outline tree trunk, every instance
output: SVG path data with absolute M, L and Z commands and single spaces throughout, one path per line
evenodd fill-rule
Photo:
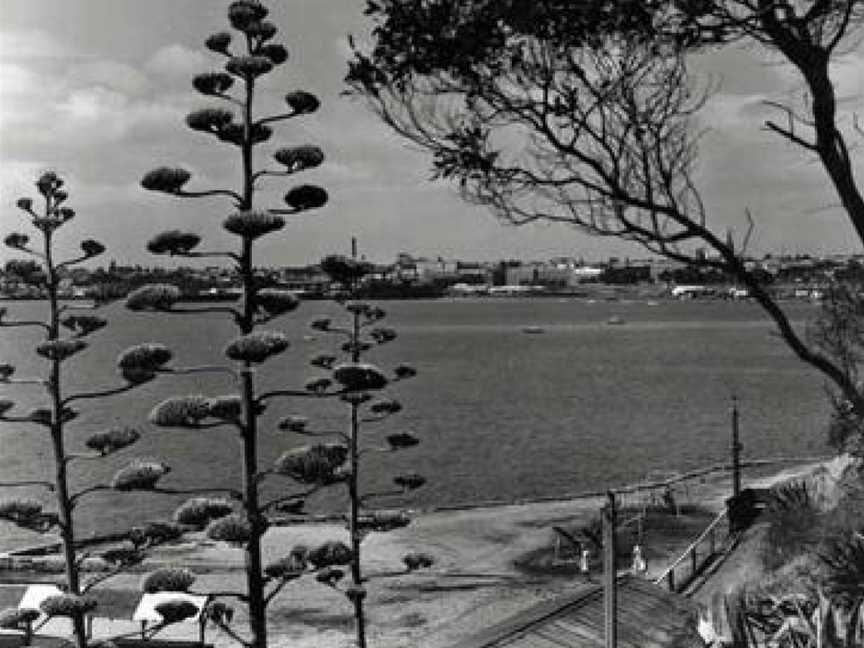
M 75 545 L 73 514 L 73 507 L 68 493 L 67 458 L 65 453 L 61 379 L 61 361 L 55 358 L 51 363 L 50 377 L 48 384 L 52 408 L 52 417 L 50 430 L 55 468 L 55 478 L 54 483 L 58 512 L 62 547 L 64 558 L 66 583 L 69 594 L 80 595 L 81 590 Z M 54 341 L 59 340 L 59 307 L 57 290 L 58 280 L 53 261 L 51 231 L 45 231 L 45 256 L 50 314 L 49 332 L 48 339 Z M 87 640 L 84 617 L 79 615 L 72 618 L 74 636 L 77 648 L 86 648 Z

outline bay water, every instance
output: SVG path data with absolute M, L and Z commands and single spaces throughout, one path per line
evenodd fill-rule
M 745 458 L 825 454 L 825 427 L 829 410 L 823 377 L 794 358 L 757 306 L 748 302 L 592 301 L 581 299 L 531 298 L 381 302 L 400 338 L 369 353 L 368 360 L 385 368 L 404 362 L 418 367 L 417 378 L 392 385 L 386 394 L 401 401 L 406 409 L 384 424 L 364 427 L 363 479 L 367 490 L 387 490 L 394 474 L 414 471 L 425 475 L 428 484 L 406 498 L 381 499 L 379 505 L 416 507 L 569 493 L 631 483 L 658 471 L 684 470 L 729 459 L 730 396 L 739 397 Z M 173 468 L 163 485 L 175 489 L 231 487 L 240 483 L 240 443 L 236 430 L 228 427 L 196 431 L 154 428 L 146 419 L 153 405 L 172 395 L 201 394 L 209 397 L 238 391 L 228 373 L 164 376 L 128 393 L 106 399 L 80 401 L 80 417 L 69 426 L 68 449 L 79 452 L 90 432 L 120 425 L 138 426 L 144 436 L 135 446 L 107 459 L 74 461 L 69 469 L 76 489 L 110 481 L 111 475 L 132 458 L 159 459 Z M 64 364 L 67 394 L 120 386 L 114 363 L 121 350 L 141 342 L 163 342 L 175 352 L 174 366 L 186 367 L 224 363 L 223 348 L 236 333 L 226 314 L 218 312 L 192 316 L 130 313 L 118 304 L 103 309 L 110 326 L 87 339 L 91 347 Z M 314 354 L 335 349 L 343 340 L 308 328 L 309 321 L 319 315 L 343 316 L 341 309 L 329 302 L 304 302 L 298 310 L 266 325 L 291 336 L 292 347 L 257 370 L 260 388 L 301 388 L 308 378 L 324 375 L 307 363 Z M 76 516 L 86 533 L 121 531 L 131 524 L 166 517 L 184 497 L 100 491 L 82 499 Z M 277 429 L 278 419 L 293 412 L 309 417 L 314 430 L 346 429 L 348 407 L 337 402 L 296 398 L 273 400 L 261 420 L 262 468 L 286 449 L 311 441 Z M 0 482 L 52 476 L 48 433 L 37 425 L 0 423 Z M 38 329 L 4 328 L 0 330 L 0 361 L 16 365 L 16 377 L 43 376 L 47 365 L 32 350 L 41 337 Z M 33 386 L 2 385 L 0 397 L 16 400 L 15 415 L 45 403 L 45 391 Z M 412 431 L 422 442 L 416 448 L 400 452 L 376 452 L 393 431 Z M 310 511 L 341 511 L 345 507 L 343 489 L 336 487 L 309 500 Z M 47 305 L 40 302 L 6 302 L 11 320 L 43 317 Z M 0 549 L 33 537 L 0 523 Z M 803 327 L 816 310 L 810 304 L 788 304 L 796 325 Z M 289 480 L 276 477 L 267 481 L 268 497 L 298 490 Z M 51 500 L 37 490 L 6 488 L 0 496 L 27 495 Z M 220 309 L 224 304 L 201 304 L 188 307 Z

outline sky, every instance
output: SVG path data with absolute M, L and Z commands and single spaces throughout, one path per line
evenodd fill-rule
M 182 119 L 189 110 L 213 104 L 193 90 L 189 81 L 195 73 L 218 69 L 221 58 L 202 47 L 208 34 L 226 29 L 226 0 L 0 0 L 0 234 L 28 229 L 13 203 L 20 196 L 36 196 L 32 183 L 42 170 L 55 170 L 65 178 L 77 216 L 59 235 L 60 250 L 71 253 L 82 238 L 97 238 L 109 248 L 103 260 L 149 265 L 165 261 L 146 253 L 146 241 L 161 230 L 178 228 L 203 234 L 202 249 L 232 249 L 237 242 L 219 226 L 232 207 L 223 199 L 184 200 L 140 189 L 140 177 L 156 166 L 183 166 L 194 173 L 189 189 L 238 184 L 237 149 L 187 129 Z M 356 235 L 361 253 L 376 261 L 391 261 L 399 252 L 454 259 L 547 259 L 558 255 L 600 260 L 609 256 L 640 258 L 646 253 L 634 244 L 591 237 L 564 225 L 505 226 L 483 208 L 464 204 L 450 184 L 430 182 L 429 159 L 387 130 L 359 99 L 343 96 L 349 32 L 362 39 L 369 29 L 361 0 L 273 0 L 267 4 L 292 59 L 266 78 L 261 107 L 278 110 L 282 94 L 298 88 L 315 93 L 323 103 L 318 113 L 284 122 L 271 139 L 272 147 L 311 143 L 325 149 L 326 164 L 297 180 L 326 186 L 331 198 L 328 206 L 293 218 L 282 232 L 260 239 L 258 265 L 298 265 L 317 261 L 328 253 L 348 253 L 351 237 Z M 753 254 L 860 252 L 860 245 L 831 195 L 823 169 L 760 125 L 770 114 L 763 100 L 800 98 L 800 83 L 793 71 L 752 48 L 728 48 L 695 60 L 697 72 L 722 84 L 699 118 L 706 131 L 702 139 L 698 180 L 715 230 L 743 234 L 747 208 L 758 224 L 749 248 Z M 846 51 L 833 68 L 846 126 L 860 105 L 864 88 L 864 47 Z M 276 180 L 264 195 L 275 202 L 292 185 Z M 3 247 L 0 262 L 19 255 Z

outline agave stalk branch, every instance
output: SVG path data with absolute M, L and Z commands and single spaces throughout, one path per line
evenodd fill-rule
M 283 113 L 281 114 L 273 115 L 261 119 L 257 121 L 256 126 L 260 126 L 281 121 L 284 121 L 299 116 L 303 113 Z
M 359 499 L 362 505 L 365 505 L 368 500 L 376 498 L 405 496 L 405 490 L 392 490 L 390 491 L 383 491 L 371 492 L 359 495 Z
M 103 454 L 95 452 L 93 453 L 70 453 L 66 455 L 65 460 L 67 463 L 71 463 L 73 461 L 86 461 L 103 459 L 110 455 L 106 454 Z
M 245 104 L 243 100 L 239 99 L 228 94 L 222 93 L 216 93 L 210 96 L 216 97 L 233 104 L 241 108 L 245 108 Z
M 305 499 L 317 492 L 321 487 L 315 487 L 303 492 L 287 495 L 266 502 L 261 505 L 261 510 L 265 511 L 271 508 L 287 502 Z
M 59 308 L 59 313 L 62 314 L 67 311 L 76 310 L 85 310 L 89 311 L 96 310 L 101 306 L 94 304 L 65 304 Z
M 239 261 L 239 256 L 235 253 L 227 251 L 192 252 L 175 252 L 174 256 L 190 258 L 228 258 L 236 262 Z
M 61 401 L 61 406 L 66 407 L 71 403 L 76 401 L 94 399 L 116 395 L 129 391 L 139 386 L 138 384 L 128 383 L 122 386 L 99 391 L 89 392 L 84 392 L 71 395 Z
M 244 639 L 229 626 L 222 621 L 218 620 L 213 620 L 214 625 L 233 640 L 245 648 L 250 648 L 253 644 L 252 642 Z
M 221 487 L 207 488 L 201 488 L 183 489 L 156 487 L 146 491 L 163 494 L 168 494 L 197 495 L 210 493 L 213 494 L 224 494 L 238 501 L 243 501 L 243 493 L 235 489 Z
M 88 260 L 93 257 L 87 255 L 83 255 L 81 256 L 72 258 L 57 264 L 55 269 L 60 269 L 66 267 Z
M 275 208 L 267 209 L 269 213 L 281 215 L 296 215 L 302 213 L 303 209 L 289 209 Z
M 257 182 L 260 178 L 265 177 L 283 177 L 292 175 L 295 173 L 292 171 L 283 171 L 265 170 L 257 172 L 253 175 L 253 182 Z
M 0 488 L 28 487 L 31 486 L 41 486 L 45 488 L 50 492 L 55 492 L 55 485 L 49 481 L 39 480 L 20 480 L 22 481 L 0 482 Z
M 82 594 L 86 594 L 94 587 L 128 570 L 128 566 L 122 565 L 113 569 L 95 576 L 82 586 Z M 83 562 L 83 558 L 87 557 L 86 555 L 82 557 L 82 564 Z
M 293 582 L 293 579 L 282 579 L 277 583 L 270 592 L 266 594 L 264 600 L 265 606 L 269 605 L 272 600 L 290 583 Z
M 171 308 L 159 311 L 160 313 L 173 314 L 216 314 L 221 313 L 230 315 L 237 321 L 242 315 L 235 309 L 228 307 L 213 307 L 191 308 L 180 307 L 172 306 Z
M 214 190 L 194 191 L 179 190 L 174 194 L 178 196 L 194 198 L 214 196 L 226 196 L 232 198 L 238 207 L 242 205 L 242 199 L 240 195 L 232 190 L 224 189 L 212 189 Z
M 330 398 L 344 395 L 348 391 L 342 390 L 322 393 L 297 390 L 273 390 L 275 391 L 266 392 L 258 396 L 255 403 L 261 404 L 265 401 L 272 398 L 283 397 L 314 398 Z
M 236 371 L 230 367 L 223 365 L 201 365 L 201 366 L 170 368 L 163 368 L 158 370 L 157 373 L 180 375 L 196 374 L 201 373 L 225 373 L 231 376 L 235 380 L 239 379 Z
M 113 490 L 108 484 L 98 484 L 86 488 L 76 493 L 70 494 L 69 499 L 71 509 L 75 507 L 80 499 L 87 495 L 101 491 L 109 491 Z
M 0 385 L 36 385 L 45 386 L 48 384 L 46 380 L 38 378 L 9 378 L 0 380 Z
M 0 321 L 0 327 L 39 327 L 43 328 L 46 332 L 50 332 L 50 326 L 44 322 L 38 321 L 30 321 L 25 320 L 21 321 L 11 321 L 7 322 L 3 321 Z
M 47 424 L 37 421 L 25 416 L 0 416 L 0 422 L 15 423 L 30 423 L 44 426 Z

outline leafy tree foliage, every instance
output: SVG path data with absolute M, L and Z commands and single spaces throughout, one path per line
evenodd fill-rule
M 742 236 L 713 229 L 694 174 L 698 151 L 693 116 L 710 97 L 710 90 L 691 75 L 690 54 L 736 42 L 750 42 L 780 56 L 797 70 L 807 92 L 803 106 L 772 104 L 782 119 L 765 121 L 765 127 L 819 162 L 862 243 L 864 239 L 864 201 L 855 178 L 852 154 L 838 117 L 836 92 L 831 75 L 831 62 L 858 33 L 863 4 L 858 0 L 661 0 L 657 2 L 534 2 L 519 0 L 371 0 L 366 11 L 373 23 L 371 48 L 356 47 L 346 80 L 354 93 L 364 97 L 385 123 L 428 153 L 434 177 L 452 182 L 467 201 L 488 206 L 500 219 L 517 224 L 539 221 L 563 222 L 593 234 L 631 240 L 666 258 L 733 276 L 773 319 L 782 338 L 798 357 L 824 374 L 860 421 L 864 416 L 864 392 L 840 363 L 797 332 L 763 280 L 743 262 L 754 223 Z

